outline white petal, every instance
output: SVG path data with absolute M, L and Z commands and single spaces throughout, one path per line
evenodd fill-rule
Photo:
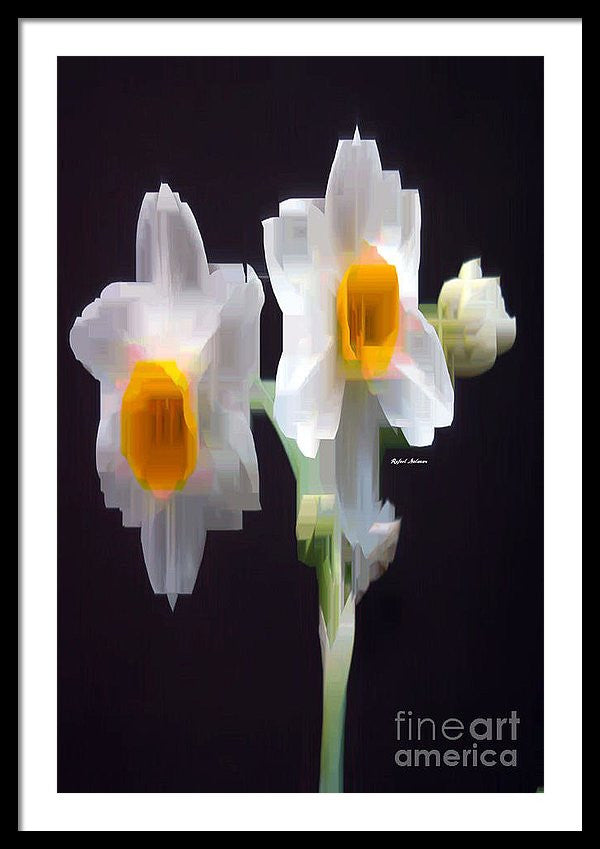
M 332 166 L 325 196 L 325 213 L 334 246 L 343 259 L 341 265 L 349 264 L 348 259 L 359 255 L 363 240 L 373 244 L 379 235 L 381 220 L 381 187 L 383 179 L 378 149 L 375 140 L 340 140 Z
M 202 289 L 208 286 L 209 270 L 202 239 L 195 219 L 188 205 L 181 202 L 179 195 L 172 192 L 167 184 L 161 184 L 159 192 L 145 194 L 138 220 L 136 244 L 136 281 L 157 283 L 173 293 L 188 288 Z
M 145 322 L 146 332 L 145 347 L 148 359 L 163 360 L 174 360 L 182 371 L 190 378 L 194 377 L 199 378 L 215 360 L 216 338 L 220 323 L 220 307 L 212 300 L 197 291 L 187 290 L 168 303 L 156 302 L 145 307 Z
M 477 279 L 482 277 L 481 260 L 480 258 L 476 258 L 462 264 L 458 277 L 460 279 Z
M 287 276 L 283 267 L 283 257 L 281 245 L 283 225 L 280 218 L 272 218 L 263 221 L 265 257 L 271 285 L 281 310 L 285 315 L 290 314 L 295 315 L 302 314 L 304 307 L 304 299 L 302 291 Z
M 283 354 L 298 357 L 312 357 L 321 355 L 329 348 L 337 334 L 335 270 L 331 264 L 332 258 L 328 251 L 323 213 L 312 205 L 308 215 L 312 262 L 291 272 L 290 265 L 273 286 L 283 312 Z M 283 225 L 281 219 L 276 219 L 275 229 Z
M 248 419 L 242 412 L 230 409 L 223 409 L 223 419 L 226 430 L 225 437 L 226 442 L 235 454 L 243 466 L 247 480 L 240 478 L 238 487 L 240 494 L 248 492 L 258 496 L 259 486 L 259 480 L 258 465 L 255 447 Z
M 336 349 L 337 327 L 335 296 L 336 290 L 337 260 L 329 240 L 323 209 L 324 201 L 319 199 L 291 199 L 280 204 L 280 217 L 263 221 L 265 253 L 272 286 L 283 313 L 283 352 L 278 368 L 274 411 L 279 425 L 287 436 L 296 439 L 301 451 L 307 456 L 315 457 L 321 440 L 334 438 L 337 429 L 343 389 L 343 377 L 338 374 Z
M 141 536 L 145 562 L 152 587 L 155 593 L 190 594 L 193 590 L 203 553 L 206 532 L 201 499 L 185 498 L 177 494 L 164 503 L 153 499 L 148 501 L 148 511 L 143 523 Z
M 258 376 L 260 368 L 259 355 L 259 338 L 260 312 L 264 303 L 264 294 L 262 284 L 252 268 L 248 267 L 247 278 L 241 266 L 242 282 L 234 287 L 222 310 L 217 345 L 217 374 L 224 390 L 237 381 L 252 380 Z M 244 405 L 248 407 L 247 397 Z
M 387 377 L 371 382 L 372 390 L 377 393 L 383 410 L 392 426 L 401 427 L 409 444 L 417 446 L 429 445 L 433 440 L 435 427 L 444 427 L 451 424 L 453 417 L 454 394 L 445 359 L 437 334 L 420 313 L 417 311 L 403 315 L 404 346 L 404 353 L 395 352 Z
M 517 329 L 515 317 L 503 316 L 496 319 L 497 345 L 497 350 L 498 354 L 502 354 L 508 351 L 515 342 Z
M 298 315 L 306 312 L 305 299 L 312 297 L 318 303 L 321 289 L 328 288 L 334 296 L 336 288 L 333 275 L 337 264 L 333 249 L 328 240 L 327 227 L 321 206 L 324 202 L 319 199 L 293 199 L 280 204 L 280 217 L 263 220 L 265 257 L 273 290 L 283 314 Z
M 70 333 L 70 345 L 76 357 L 93 376 L 100 380 L 109 380 L 113 382 L 126 377 L 129 371 L 129 358 L 133 318 L 138 308 L 140 293 L 136 287 L 129 288 L 127 284 L 115 283 L 106 287 L 99 297 L 86 307 L 80 317 L 76 318 Z
M 382 214 L 380 234 L 375 246 L 382 257 L 389 263 L 396 267 L 398 277 L 400 297 L 405 309 L 416 309 L 418 305 L 418 273 L 420 261 L 420 242 L 421 214 L 419 192 L 415 190 L 402 190 L 398 171 L 383 172 L 382 195 Z
M 277 371 L 274 415 L 284 434 L 299 441 L 300 450 L 307 456 L 314 457 L 321 439 L 334 439 L 338 428 L 343 394 L 344 380 L 337 367 L 337 351 L 335 343 L 331 341 L 326 350 L 319 354 L 293 357 L 283 353 Z
M 353 570 L 353 589 L 358 603 L 372 582 L 382 576 L 388 568 L 395 555 L 400 529 L 400 520 L 393 519 L 394 509 L 390 502 L 386 502 L 382 508 L 377 519 L 370 528 L 367 547 L 360 545 L 355 547 L 352 558 Z
M 123 526 L 128 527 L 140 527 L 147 512 L 147 500 L 152 497 L 150 493 L 142 488 L 135 478 L 127 461 L 121 452 L 120 421 L 120 411 L 122 392 L 115 389 L 111 384 L 103 383 L 101 387 L 101 414 L 96 443 L 96 466 L 106 507 L 120 509 L 123 515 Z
M 341 507 L 342 529 L 351 546 L 359 544 L 367 545 L 369 530 L 381 508 L 379 497 L 379 428 L 385 421 L 377 398 L 370 393 L 367 384 L 361 380 L 348 380 L 345 387 L 342 410 L 335 448 L 336 485 Z
M 114 473 L 120 459 L 124 459 L 121 453 L 120 412 L 122 393 L 117 391 L 109 384 L 103 383 L 101 387 L 101 411 L 96 443 L 96 462 L 98 474 L 103 475 L 110 473 Z

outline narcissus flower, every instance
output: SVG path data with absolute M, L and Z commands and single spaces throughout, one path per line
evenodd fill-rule
M 426 446 L 433 441 L 435 428 L 452 424 L 454 403 L 453 375 L 466 376 L 483 372 L 514 342 L 515 322 L 506 315 L 498 280 L 482 278 L 479 262 L 465 263 L 458 279 L 446 283 L 437 304 L 419 304 L 418 279 L 420 256 L 420 204 L 418 191 L 402 189 L 399 171 L 383 171 L 375 141 L 362 141 L 357 129 L 353 139 L 339 141 L 324 198 L 286 200 L 280 204 L 278 217 L 263 221 L 266 260 L 272 286 L 283 314 L 283 350 L 274 387 L 263 385 L 262 405 L 275 424 L 296 476 L 298 512 L 296 528 L 299 559 L 315 568 L 319 587 L 320 635 L 323 670 L 323 712 L 320 790 L 335 793 L 343 788 L 344 727 L 347 684 L 353 650 L 356 605 L 394 558 L 400 527 L 393 504 L 380 501 L 379 478 L 382 448 L 390 441 L 395 445 Z
M 155 593 L 166 593 L 173 607 L 178 594 L 192 592 L 202 556 L 207 529 L 241 529 L 243 510 L 259 509 L 257 460 L 249 423 L 249 390 L 257 375 L 259 363 L 259 317 L 264 298 L 261 282 L 250 266 L 208 264 L 198 226 L 188 205 L 164 183 L 158 193 L 145 194 L 138 221 L 136 249 L 136 282 L 109 284 L 76 320 L 69 339 L 75 355 L 101 384 L 101 412 L 96 451 L 97 468 L 106 505 L 122 510 L 124 526 L 141 527 L 142 548 L 150 581 Z
M 283 351 L 277 374 L 274 414 L 285 436 L 295 439 L 305 456 L 315 457 L 321 440 L 334 440 L 338 431 L 345 387 L 355 381 L 365 385 L 390 425 L 401 428 L 410 445 L 422 446 L 432 443 L 435 428 L 450 425 L 453 417 L 453 390 L 440 340 L 418 308 L 418 272 L 420 256 L 420 207 L 418 190 L 402 190 L 399 171 L 383 171 L 375 141 L 361 139 L 357 130 L 353 139 L 339 142 L 324 198 L 287 200 L 280 204 L 279 217 L 264 221 L 265 252 L 271 282 L 283 314 Z

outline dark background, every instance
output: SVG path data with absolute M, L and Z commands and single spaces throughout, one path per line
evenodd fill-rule
M 382 494 L 394 502 L 403 520 L 397 555 L 387 574 L 369 590 L 357 609 L 356 640 L 348 693 L 345 786 L 351 791 L 535 791 L 542 783 L 542 558 L 543 68 L 542 59 L 67 58 L 58 60 L 59 481 L 58 790 L 65 791 L 314 791 L 318 787 L 321 687 L 316 578 L 295 556 L 295 481 L 268 419 L 256 417 L 254 430 L 260 467 L 262 512 L 245 514 L 242 533 L 210 532 L 194 594 L 180 599 L 173 615 L 164 596 L 153 595 L 144 567 L 138 530 L 122 528 L 120 511 L 105 509 L 94 466 L 100 388 L 69 351 L 68 332 L 76 316 L 110 281 L 134 279 L 136 218 L 144 194 L 166 181 L 192 206 L 211 261 L 247 261 L 264 275 L 261 219 L 277 214 L 278 201 L 288 197 L 323 196 L 338 137 L 351 137 L 357 122 L 364 138 L 376 137 L 384 169 L 400 169 L 404 187 L 420 189 L 422 210 L 421 301 L 434 301 L 444 280 L 456 275 L 463 260 L 482 255 L 484 274 L 501 273 L 507 308 L 519 319 L 516 344 L 487 375 L 457 383 L 454 425 L 437 431 L 433 448 L 410 453 L 430 460 L 425 467 L 391 466 L 389 452 L 382 469 Z M 437 719 L 505 716 L 514 708 L 520 717 L 517 768 L 400 768 L 395 765 L 395 714 L 402 709 Z M 267 279 L 262 324 L 262 376 L 274 377 L 281 348 L 281 316 Z

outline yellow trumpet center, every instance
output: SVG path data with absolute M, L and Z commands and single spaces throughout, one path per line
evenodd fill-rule
M 382 262 L 374 264 L 352 264 L 347 270 L 337 292 L 337 314 L 340 333 L 340 344 L 341 354 L 348 368 L 348 376 L 372 378 L 384 373 L 389 365 L 398 338 L 400 310 L 398 280 L 395 266 Z
M 135 366 L 122 400 L 121 413 L 121 450 L 141 486 L 157 494 L 166 495 L 177 489 L 181 489 L 196 467 L 198 435 L 196 419 L 190 403 L 190 394 L 188 380 L 173 361 L 139 361 Z

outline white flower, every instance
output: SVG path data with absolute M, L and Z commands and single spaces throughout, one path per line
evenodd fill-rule
M 263 221 L 266 261 L 273 289 L 283 313 L 283 351 L 277 374 L 274 413 L 284 434 L 296 440 L 301 451 L 308 457 L 316 456 L 320 441 L 336 438 L 346 383 L 365 381 L 391 426 L 400 427 L 411 445 L 428 445 L 433 441 L 435 427 L 449 426 L 453 417 L 453 390 L 439 338 L 418 309 L 418 271 L 420 256 L 420 204 L 417 190 L 402 190 L 398 171 L 383 171 L 375 141 L 361 139 L 357 130 L 353 139 L 339 141 L 324 199 L 290 199 L 280 204 L 279 217 Z
M 110 284 L 74 323 L 69 340 L 76 357 L 101 383 L 101 413 L 96 450 L 97 468 L 107 506 L 121 509 L 125 526 L 140 527 L 145 563 L 154 592 L 167 594 L 173 607 L 178 593 L 192 593 L 208 529 L 241 529 L 243 510 L 259 509 L 257 460 L 249 423 L 249 391 L 259 368 L 259 317 L 264 299 L 261 283 L 252 269 L 241 265 L 208 265 L 198 226 L 189 207 L 163 183 L 158 193 L 145 194 L 137 226 L 136 259 L 136 282 Z
M 438 324 L 443 344 L 450 355 L 455 374 L 461 377 L 470 377 L 484 373 L 494 365 L 497 355 L 504 353 L 513 346 L 516 336 L 516 319 L 508 316 L 501 291 L 499 277 L 482 277 L 480 258 L 463 263 L 457 278 L 445 282 L 438 297 Z

